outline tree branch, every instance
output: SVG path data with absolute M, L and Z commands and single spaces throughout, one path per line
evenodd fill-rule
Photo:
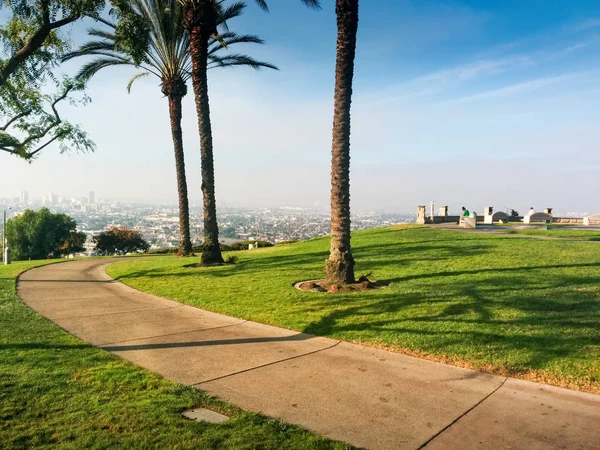
M 26 154 L 25 159 L 30 159 L 34 156 L 53 142 L 57 139 L 58 139 L 58 136 L 54 136 L 54 137 L 44 144 L 34 151 L 30 152 Z
M 5 146 L 0 146 L 0 150 L 3 151 L 10 153 L 10 154 L 19 155 L 19 152 L 10 148 L 4 147 Z
M 2 127 L 0 127 L 0 131 L 6 131 L 10 125 L 17 121 L 18 120 L 28 115 L 32 112 L 31 110 L 27 110 L 19 114 L 8 121 L 7 124 Z
M 17 68 L 21 64 L 36 51 L 42 47 L 45 41 L 53 30 L 59 28 L 75 21 L 81 17 L 81 15 L 73 15 L 54 22 L 50 22 L 50 16 L 47 1 L 42 1 L 43 15 L 43 23 L 40 27 L 31 37 L 24 46 L 13 54 L 2 69 L 0 73 L 0 85 L 3 85 Z
M 30 143 L 41 139 L 48 135 L 51 131 L 62 123 L 62 119 L 56 107 L 58 103 L 66 99 L 72 89 L 73 88 L 66 88 L 65 91 L 50 104 L 54 117 L 51 123 L 42 130 L 37 133 L 30 134 L 23 142 L 7 145 L 5 144 L 0 146 L 0 150 L 16 155 L 20 156 L 27 160 L 30 159 L 49 145 L 58 139 L 58 135 L 54 136 L 35 150 L 28 152 L 24 150 Z M 10 120 L 5 127 L 0 129 L 4 131 L 8 126 L 20 118 L 25 116 L 31 112 L 29 111 L 20 114 Z
M 31 135 L 21 143 L 14 146 L 21 149 L 31 142 L 42 138 L 47 135 L 50 131 L 63 122 L 56 108 L 56 104 L 65 99 L 68 95 L 71 89 L 67 88 L 64 93 L 53 101 L 51 105 L 55 118 L 55 120 L 42 131 Z

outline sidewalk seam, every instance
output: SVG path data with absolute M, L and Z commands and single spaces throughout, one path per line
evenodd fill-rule
M 162 310 L 179 308 L 186 305 L 180 305 L 176 306 L 172 306 L 161 308 L 145 308 L 133 310 L 117 311 L 105 313 L 101 313 L 95 314 L 74 316 L 54 317 L 49 317 L 47 318 L 53 321 L 56 320 L 77 318 L 94 317 L 108 315 L 121 314 L 137 312 L 144 311 L 158 311 Z M 84 298 L 80 300 L 85 300 Z
M 311 352 L 298 355 L 287 358 L 281 360 L 275 361 L 254 367 L 246 369 L 236 372 L 200 382 L 191 384 L 189 385 L 195 387 L 204 384 L 220 380 L 226 378 L 238 375 L 244 373 L 270 366 L 281 363 L 311 355 L 331 349 L 338 345 L 343 341 L 337 341 L 336 343 L 328 347 L 316 350 Z
M 183 331 L 152 336 L 134 339 L 130 339 L 119 341 L 110 342 L 99 345 L 99 348 L 102 348 L 106 346 L 117 344 L 121 344 L 129 342 L 141 341 L 151 339 L 184 334 L 212 330 L 225 328 L 228 327 L 239 326 L 249 321 L 245 320 L 239 323 L 224 325 L 214 327 L 206 328 L 201 328 L 187 331 Z
M 500 385 L 482 399 L 455 419 L 450 423 L 431 437 L 420 446 L 416 450 L 421 450 L 451 427 L 469 413 L 480 405 L 500 389 L 504 386 L 509 377 L 505 377 L 505 378 Z

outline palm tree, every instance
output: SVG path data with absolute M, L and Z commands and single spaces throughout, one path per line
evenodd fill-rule
M 223 262 L 218 239 L 218 228 L 216 210 L 213 149 L 207 74 L 210 58 L 210 43 L 217 32 L 218 23 L 225 15 L 223 8 L 223 0 L 179 0 L 183 7 L 183 24 L 190 36 L 190 49 L 192 65 L 192 82 L 194 90 L 199 132 L 201 144 L 201 159 L 202 185 L 204 208 L 204 243 L 201 261 L 203 265 L 219 264 Z M 318 0 L 302 0 L 305 4 L 315 7 L 319 6 Z M 255 0 L 260 7 L 267 10 L 266 0 Z
M 327 281 L 338 284 L 355 283 L 354 266 L 354 260 L 351 252 L 350 237 L 350 185 L 349 181 L 350 169 L 350 134 L 351 118 L 350 114 L 358 22 L 359 0 L 336 0 L 336 10 L 338 34 L 337 41 L 336 73 L 334 103 L 333 137 L 332 141 L 331 200 L 331 232 L 330 255 L 325 264 L 325 269 Z
M 190 42 L 188 35 L 182 25 L 182 9 L 180 4 L 173 0 L 131 0 L 128 5 L 129 9 L 128 13 L 134 14 L 147 24 L 148 44 L 142 51 L 142 57 L 135 57 L 132 51 L 119 43 L 116 24 L 104 19 L 99 20 L 109 27 L 109 31 L 94 29 L 88 30 L 88 34 L 102 39 L 89 42 L 64 57 L 63 61 L 83 56 L 95 56 L 97 57 L 82 67 L 77 77 L 88 80 L 105 67 L 124 65 L 142 68 L 144 71 L 133 76 L 127 87 L 129 92 L 134 81 L 150 74 L 157 76 L 161 81 L 161 91 L 168 100 L 172 135 L 175 157 L 179 203 L 180 238 L 178 253 L 182 256 L 190 255 L 192 251 L 190 232 L 189 207 L 181 124 L 182 116 L 182 100 L 187 93 L 187 82 L 191 75 Z M 259 37 L 252 35 L 242 35 L 226 30 L 211 38 L 208 43 L 208 68 L 242 66 L 249 66 L 255 69 L 264 67 L 278 69 L 273 65 L 257 60 L 245 55 L 231 53 L 223 54 L 232 45 L 240 43 L 264 43 Z M 244 3 L 235 3 L 223 11 L 216 26 L 241 15 L 245 7 Z

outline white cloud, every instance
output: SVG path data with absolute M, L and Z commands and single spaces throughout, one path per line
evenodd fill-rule
M 579 23 L 574 27 L 575 31 L 585 31 L 591 29 L 600 27 L 600 18 L 589 18 L 584 20 Z
M 441 103 L 441 105 L 448 105 L 483 100 L 502 98 L 513 95 L 533 91 L 552 85 L 577 78 L 591 72 L 589 71 L 585 71 L 581 72 L 564 74 L 558 76 L 541 78 L 486 91 L 475 94 L 462 97 Z

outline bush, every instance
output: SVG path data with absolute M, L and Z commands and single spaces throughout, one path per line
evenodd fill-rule
M 284 240 L 286 241 L 282 241 L 275 244 L 277 246 L 282 245 L 293 244 L 298 242 L 298 240 Z
M 254 244 L 258 242 L 258 248 L 271 247 L 275 245 L 271 242 L 260 240 L 247 240 L 245 241 L 241 241 L 230 244 L 225 244 L 221 243 L 220 248 L 222 252 L 228 252 L 237 251 L 248 250 L 250 244 Z M 178 248 L 166 248 L 164 249 L 160 249 L 152 250 L 150 254 L 155 254 L 160 255 L 177 253 Z M 193 254 L 194 253 L 200 254 L 202 251 L 202 245 L 197 245 L 192 247 Z M 285 241 L 288 243 L 297 242 L 295 241 Z
M 139 231 L 124 227 L 113 227 L 101 233 L 93 238 L 93 239 L 96 244 L 96 251 L 102 254 L 119 254 L 142 251 L 147 252 L 150 247 Z
M 239 259 L 237 256 L 233 255 L 230 255 L 225 261 L 226 264 L 235 264 L 237 263 Z
M 14 218 L 7 221 L 6 228 L 7 245 L 12 248 L 12 255 L 15 260 L 40 259 L 51 257 L 59 257 L 83 251 L 86 238 L 86 234 L 76 231 L 76 223 L 70 216 L 63 214 L 53 214 L 47 208 L 43 208 L 38 211 L 27 210 Z
M 227 246 L 230 249 L 225 251 L 233 251 L 248 250 L 250 244 L 258 243 L 258 248 L 271 247 L 275 246 L 271 242 L 259 240 L 247 240 L 233 243 Z

